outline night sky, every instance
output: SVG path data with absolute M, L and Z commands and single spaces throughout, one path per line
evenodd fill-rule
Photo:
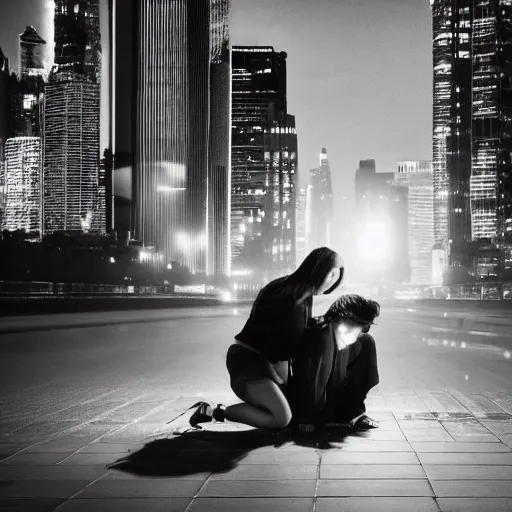
M 393 171 L 398 159 L 431 159 L 432 74 L 431 53 L 431 19 L 429 0 L 297 0 L 232 0 L 233 11 L 232 40 L 233 45 L 272 45 L 276 50 L 288 52 L 288 109 L 296 116 L 299 142 L 299 161 L 301 176 L 316 165 L 321 146 L 327 147 L 332 168 L 335 198 L 335 215 L 338 211 L 336 197 L 343 194 L 353 195 L 354 172 L 360 159 L 376 158 L 378 171 Z M 17 60 L 16 38 L 27 24 L 33 24 L 44 38 L 50 39 L 52 31 L 44 22 L 46 0 L 0 0 L 0 46 L 14 65 Z

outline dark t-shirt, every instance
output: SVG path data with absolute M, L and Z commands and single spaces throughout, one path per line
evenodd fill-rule
M 312 311 L 312 296 L 300 304 L 297 304 L 292 291 L 287 285 L 287 276 L 272 281 L 260 291 L 253 305 L 250 316 L 241 332 L 234 338 L 253 347 L 265 356 L 269 362 L 274 363 L 280 361 L 286 361 L 292 358 L 311 317 Z

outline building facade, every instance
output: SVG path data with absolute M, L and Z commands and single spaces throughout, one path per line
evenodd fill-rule
M 231 274 L 230 194 L 231 166 L 231 50 L 230 27 L 231 4 L 230 0 L 210 0 L 210 57 L 209 116 L 208 177 L 207 181 L 208 195 L 207 227 L 208 239 L 207 273 L 218 276 Z
M 322 148 L 319 158 L 319 167 L 315 169 L 310 170 L 311 198 L 312 203 L 311 208 L 312 216 L 312 223 L 316 228 L 310 232 L 311 238 L 308 244 L 311 250 L 318 247 L 331 246 L 333 213 L 333 201 L 331 171 L 326 148 Z
M 231 158 L 231 238 L 232 270 L 235 275 L 245 275 L 252 274 L 264 279 L 279 273 L 291 271 L 295 265 L 295 182 L 297 170 L 297 139 L 294 117 L 287 113 L 286 86 L 286 53 L 274 51 L 273 47 L 248 47 L 236 46 L 232 52 L 232 135 Z
M 50 234 L 56 231 L 78 231 L 89 232 L 98 207 L 99 160 L 100 86 L 82 75 L 58 73 L 52 77 L 45 90 L 43 136 L 43 202 L 44 234 Z
M 433 23 L 434 105 L 433 118 L 433 161 L 435 238 L 438 245 L 446 249 L 449 255 L 447 261 L 452 266 L 463 266 L 474 270 L 474 246 L 490 243 L 501 251 L 505 267 L 512 266 L 510 247 L 512 232 L 512 179 L 511 175 L 512 91 L 512 4 L 507 0 L 483 0 L 479 2 L 468 0 L 431 0 Z
M 394 182 L 399 186 L 406 187 L 408 191 L 407 227 L 408 239 L 408 249 L 411 271 L 411 283 L 416 284 L 432 284 L 432 252 L 435 244 L 434 227 L 434 201 L 432 165 L 431 161 L 403 161 L 398 163 Z
M 229 249 L 230 96 L 231 76 L 229 26 L 230 6 L 229 0 L 199 0 L 193 3 L 182 0 L 152 0 L 111 2 L 115 36 L 113 40 L 116 58 L 113 65 L 115 106 L 114 111 L 114 189 L 131 190 L 129 194 L 116 193 L 115 228 L 121 236 L 136 239 L 145 247 L 153 247 L 163 262 L 178 261 L 195 273 L 214 275 L 228 275 L 230 266 Z
M 307 186 L 305 187 L 300 187 L 297 192 L 296 197 L 296 266 L 299 266 L 307 255 L 307 237 L 306 239 L 307 231 Z
M 13 130 L 15 136 L 41 136 L 42 114 L 42 107 L 44 88 L 44 83 L 47 73 L 44 55 L 46 43 L 39 35 L 33 26 L 27 26 L 25 30 L 19 37 L 19 71 L 17 79 L 13 84 L 12 99 Z
M 95 232 L 105 233 L 105 213 L 106 203 L 101 192 L 103 181 L 100 171 L 101 50 L 99 8 L 99 0 L 56 0 L 54 14 L 55 64 L 45 88 L 43 110 L 43 234 L 48 235 L 58 231 Z M 102 224 L 98 224 L 97 219 L 102 219 Z
M 7 140 L 5 148 L 5 173 L 4 177 L 5 208 L 2 225 L 2 229 L 9 231 L 23 230 L 26 234 L 38 239 L 41 234 L 41 191 L 40 158 L 41 141 L 39 137 L 16 137 Z
M 20 79 L 25 79 L 28 77 L 33 77 L 44 76 L 45 72 L 45 65 L 44 54 L 46 42 L 39 35 L 33 26 L 27 26 L 24 32 L 19 37 L 19 75 Z
M 96 83 L 100 82 L 101 74 L 101 48 L 100 25 L 100 13 L 99 0 L 55 0 L 55 15 L 54 19 L 55 31 L 55 53 L 54 62 L 59 72 L 68 73 L 74 73 L 83 76 Z

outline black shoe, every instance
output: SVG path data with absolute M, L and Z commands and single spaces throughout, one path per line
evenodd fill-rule
M 192 427 L 197 428 L 200 423 L 207 423 L 213 421 L 213 409 L 211 405 L 206 402 L 200 402 L 197 404 L 197 408 L 190 418 L 189 422 Z
M 371 418 L 364 413 L 357 416 L 350 421 L 350 427 L 355 430 L 368 430 L 380 427 L 379 426 L 379 422 Z

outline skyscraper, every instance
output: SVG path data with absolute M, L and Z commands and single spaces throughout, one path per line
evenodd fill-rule
M 211 56 L 210 69 L 209 143 L 208 164 L 209 173 L 207 182 L 208 190 L 208 223 L 207 227 L 208 239 L 208 273 L 216 275 L 228 275 L 231 269 L 230 224 L 231 128 L 231 62 L 230 19 L 230 0 L 211 0 L 210 25 L 210 52 Z
M 5 151 L 6 155 L 5 170 L 5 215 L 3 221 L 3 229 L 10 231 L 23 230 L 29 235 L 39 237 L 41 233 L 41 190 L 40 167 L 40 137 L 15 137 L 7 140 Z
M 311 195 L 312 205 L 313 222 L 315 229 L 311 232 L 312 236 L 311 245 L 313 249 L 317 247 L 327 246 L 331 246 L 333 206 L 331 171 L 326 148 L 322 148 L 319 158 L 319 168 L 310 170 L 310 183 L 312 187 Z
M 434 233 L 434 205 L 432 165 L 430 161 L 403 161 L 398 163 L 394 182 L 408 189 L 407 229 L 408 235 L 408 247 L 411 270 L 411 282 L 415 284 L 432 284 L 432 252 L 435 240 Z
M 45 89 L 44 102 L 43 147 L 43 225 L 44 235 L 63 230 L 87 232 L 93 230 L 105 232 L 105 225 L 98 227 L 94 219 L 105 218 L 104 212 L 98 212 L 99 208 L 106 208 L 98 193 L 100 177 L 100 75 L 101 55 L 99 14 L 99 0 L 55 0 L 55 65 Z
M 86 77 L 92 81 L 98 83 L 101 75 L 101 57 L 100 18 L 99 0 L 55 0 L 55 55 L 54 62 L 60 72 L 72 72 Z
M 274 52 L 272 47 L 238 47 L 233 47 L 232 58 L 232 118 L 231 195 L 231 245 L 233 273 L 238 274 L 254 273 L 262 278 L 292 270 L 295 264 L 295 183 L 297 168 L 297 140 L 294 117 L 287 113 L 286 86 L 286 52 Z
M 115 24 L 116 63 L 114 68 L 116 97 L 115 116 L 115 173 L 117 182 L 127 177 L 131 182 L 131 198 L 124 203 L 132 212 L 122 220 L 120 209 L 116 207 L 116 229 L 123 228 L 146 246 L 155 247 L 165 261 L 178 260 L 193 272 L 211 274 L 227 274 L 229 270 L 229 147 L 230 111 L 229 0 L 199 0 L 193 3 L 182 0 L 113 2 L 113 17 Z
M 44 59 L 44 54 L 46 42 L 41 38 L 33 26 L 27 26 L 25 30 L 19 37 L 19 71 L 18 80 L 13 85 L 12 107 L 13 111 L 14 133 L 18 136 L 41 136 L 42 106 L 44 86 L 44 80 L 46 76 L 46 67 Z
M 512 233 L 512 170 L 511 150 L 512 73 L 509 63 L 512 58 L 512 6 L 508 0 L 483 0 L 477 3 L 470 0 L 431 0 L 433 23 L 434 102 L 433 129 L 433 161 L 435 240 L 448 250 L 450 265 L 471 267 L 474 254 L 470 249 L 471 242 L 486 243 L 490 241 L 503 252 L 505 266 L 512 266 L 510 248 Z
M 33 26 L 27 26 L 24 32 L 19 37 L 19 76 L 21 80 L 29 77 L 43 76 L 45 74 L 44 47 L 46 43 L 39 35 Z
M 99 93 L 99 84 L 91 82 L 87 77 L 74 74 L 70 77 L 60 73 L 53 76 L 45 88 L 43 155 L 43 199 L 44 233 L 49 234 L 56 231 L 67 230 L 88 232 L 97 209 L 99 170 Z

